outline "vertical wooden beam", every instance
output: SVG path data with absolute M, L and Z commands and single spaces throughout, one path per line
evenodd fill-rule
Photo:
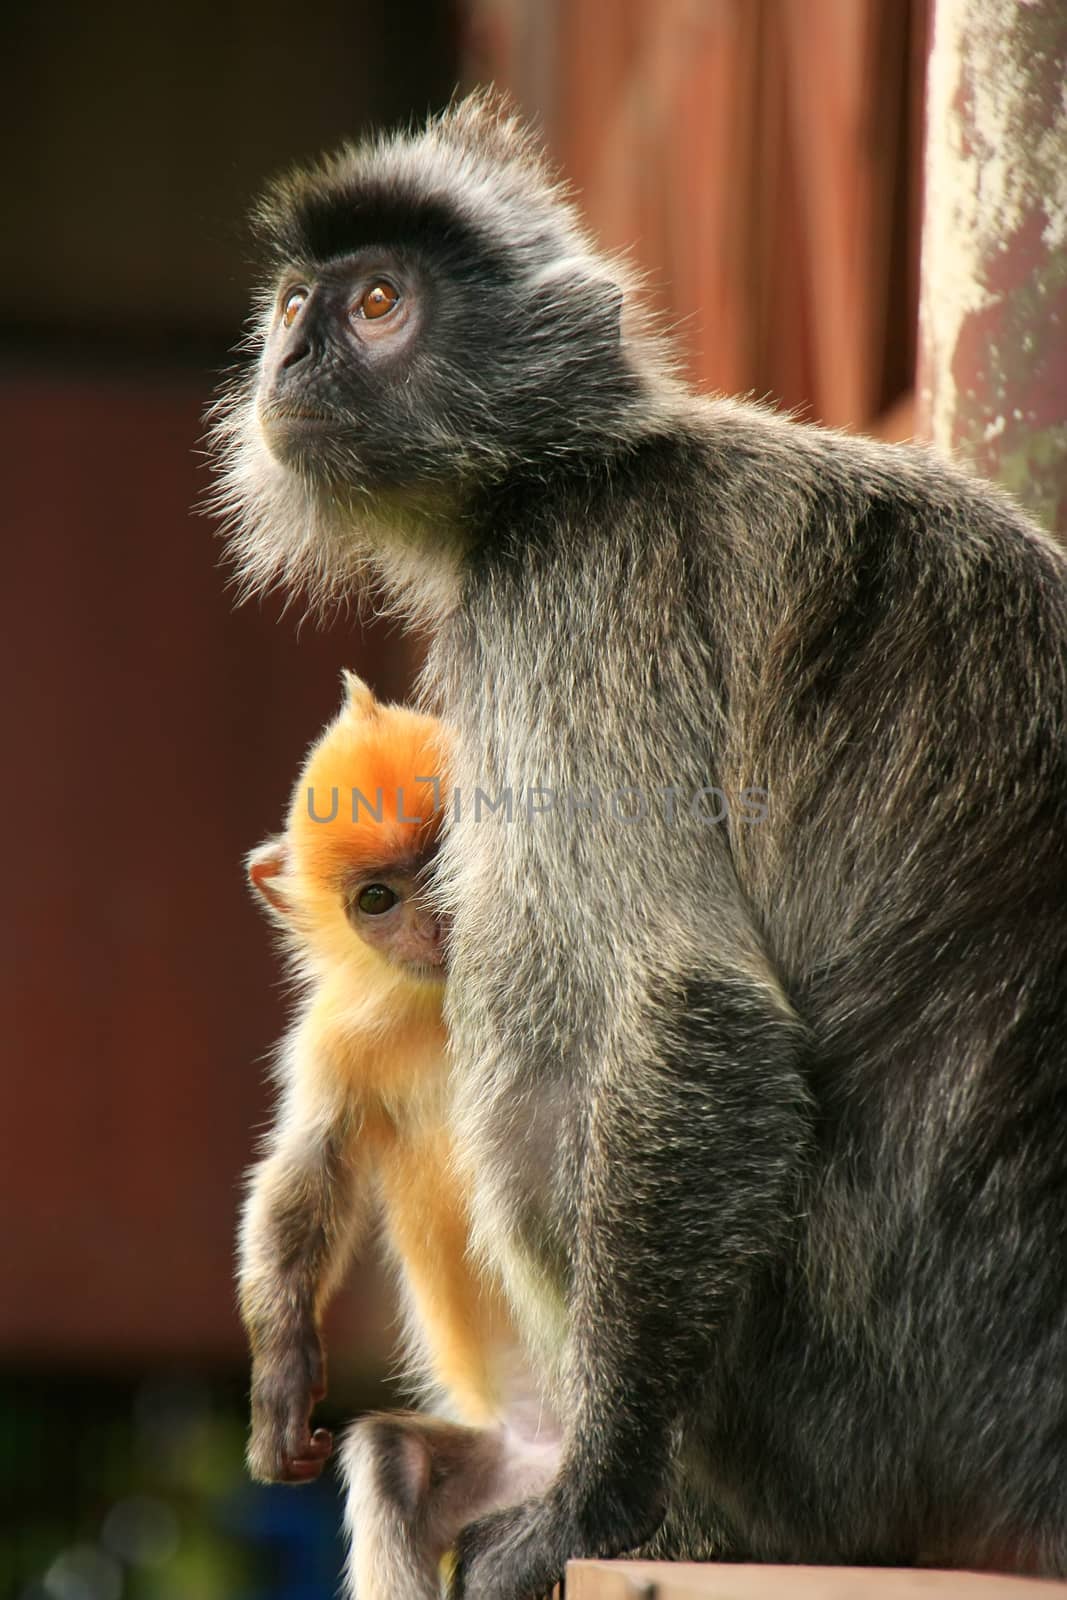
M 1049 528 L 1067 535 L 1067 7 L 1059 0 L 936 0 L 928 77 L 926 174 L 920 304 L 920 432 L 1008 488 Z

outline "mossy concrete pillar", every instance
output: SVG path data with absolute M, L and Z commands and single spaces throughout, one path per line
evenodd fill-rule
M 1067 3 L 1063 0 L 934 0 L 927 97 L 927 134 L 920 309 L 919 432 L 1008 488 L 1049 528 L 1067 536 Z

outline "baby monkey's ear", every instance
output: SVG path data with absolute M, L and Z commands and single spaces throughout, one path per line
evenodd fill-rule
M 292 918 L 292 908 L 284 893 L 284 880 L 289 868 L 289 847 L 284 835 L 276 835 L 262 843 L 249 853 L 245 862 L 247 878 L 251 887 L 273 913 L 287 921 Z

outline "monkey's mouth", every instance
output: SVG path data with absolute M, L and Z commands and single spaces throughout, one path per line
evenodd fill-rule
M 298 465 L 308 458 L 321 469 L 329 464 L 321 458 L 323 449 L 335 441 L 341 447 L 346 430 L 342 420 L 323 412 L 267 407 L 260 410 L 258 419 L 261 432 L 270 453 L 284 465 Z
M 261 427 L 269 438 L 276 433 L 285 436 L 304 433 L 316 433 L 339 430 L 341 423 L 339 419 L 322 412 L 308 410 L 286 409 L 272 407 L 260 410 L 259 419 Z
M 335 424 L 339 420 L 328 413 L 307 408 L 272 406 L 261 408 L 260 415 L 261 421 L 267 424 L 278 422 L 317 422 Z

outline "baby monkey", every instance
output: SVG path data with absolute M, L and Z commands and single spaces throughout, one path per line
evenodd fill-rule
M 248 857 L 248 879 L 283 934 L 303 998 L 278 1054 L 281 1101 L 263 1158 L 252 1170 L 239 1241 L 239 1301 L 252 1352 L 252 1425 L 247 1462 L 256 1479 L 297 1483 L 318 1477 L 333 1446 L 328 1430 L 310 1428 L 312 1409 L 325 1393 L 325 1356 L 320 1329 L 323 1309 L 379 1209 L 405 1304 L 405 1353 L 409 1375 L 439 1416 L 408 1413 L 366 1418 L 350 1431 L 343 1454 L 348 1489 L 349 1591 L 364 1600 L 438 1595 L 440 1560 L 470 1518 L 545 1488 L 558 1461 L 558 1432 L 529 1393 L 498 1290 L 469 1258 L 468 1191 L 453 1165 L 443 1027 L 444 931 L 426 898 L 426 875 L 436 847 L 448 743 L 439 722 L 402 707 L 382 704 L 355 675 L 347 673 L 343 708 L 310 751 L 293 794 L 285 832 L 265 842 Z
M 285 939 L 304 997 L 279 1052 L 276 1074 L 283 1094 L 264 1157 L 253 1170 L 240 1231 L 239 1298 L 253 1357 L 250 1470 L 260 1480 L 302 1482 L 318 1475 L 332 1446 L 328 1431 L 309 1429 L 310 1411 L 326 1390 L 320 1316 L 380 1202 L 387 1242 L 399 1265 L 407 1312 L 407 1346 L 423 1384 L 462 1421 L 482 1425 L 498 1410 L 491 1364 L 495 1297 L 468 1262 L 466 1201 L 454 1172 L 444 1115 L 443 930 L 421 892 L 437 838 L 439 781 L 445 765 L 444 735 L 435 720 L 398 706 L 382 705 L 357 677 L 346 673 L 346 704 L 310 752 L 293 794 L 286 830 L 251 852 L 248 877 Z

